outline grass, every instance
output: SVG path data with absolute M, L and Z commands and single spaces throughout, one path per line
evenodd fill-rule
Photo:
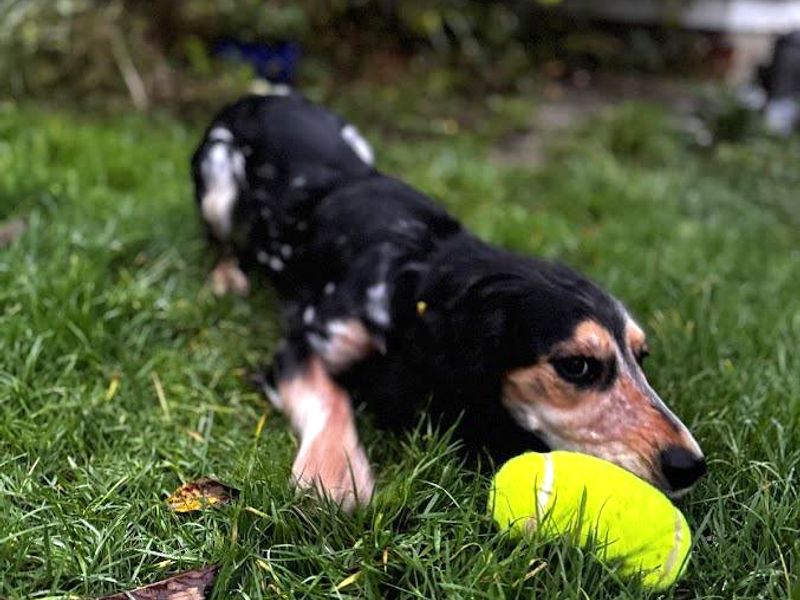
M 162 579 L 176 571 L 215 562 L 221 566 L 214 597 L 438 597 L 639 598 L 648 594 L 590 556 L 565 544 L 513 544 L 494 530 L 484 511 L 487 481 L 463 467 L 455 443 L 423 422 L 408 435 L 389 437 L 364 425 L 366 443 L 376 466 L 379 493 L 370 507 L 350 517 L 293 495 L 286 483 L 295 443 L 284 421 L 243 381 L 243 371 L 265 360 L 278 335 L 271 293 L 263 289 L 246 299 L 215 299 L 203 285 L 209 262 L 190 196 L 186 161 L 198 131 L 172 121 L 127 117 L 99 122 L 70 114 L 6 106 L 0 113 L 0 218 L 27 215 L 30 228 L 18 242 L 0 253 L 0 596 L 7 598 L 90 598 Z M 696 434 L 710 458 L 710 473 L 682 504 L 697 538 L 688 575 L 667 598 L 784 598 L 800 594 L 798 554 L 800 550 L 800 263 L 797 146 L 758 138 L 700 153 L 689 148 L 656 111 L 630 106 L 559 143 L 552 161 L 534 172 L 489 163 L 486 135 L 406 135 L 378 143 L 379 163 L 437 197 L 483 237 L 524 252 L 558 257 L 590 274 L 627 302 L 649 331 L 653 353 L 648 368 L 653 384 Z M 239 500 L 221 509 L 176 516 L 162 501 L 180 482 L 209 475 L 240 488 Z

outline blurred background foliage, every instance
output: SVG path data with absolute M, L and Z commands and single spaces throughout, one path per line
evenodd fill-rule
M 614 29 L 581 22 L 556 10 L 559 0 L 446 0 L 434 3 L 423 0 L 306 0 L 298 2 L 283 0 L 0 0 L 0 96 L 14 98 L 29 97 L 87 103 L 107 108 L 132 102 L 141 109 L 165 105 L 184 111 L 243 92 L 252 80 L 253 69 L 242 62 L 233 63 L 220 55 L 220 43 L 295 44 L 304 58 L 295 77 L 313 97 L 330 96 L 335 85 L 358 79 L 380 85 L 420 73 L 436 88 L 452 92 L 455 87 L 477 95 L 493 91 L 526 91 L 537 76 L 560 78 L 580 69 L 609 68 L 685 71 L 701 64 L 707 70 L 712 43 L 667 27 Z

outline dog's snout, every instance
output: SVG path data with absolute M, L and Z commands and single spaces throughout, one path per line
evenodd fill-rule
M 705 474 L 707 469 L 704 457 L 680 446 L 670 446 L 660 452 L 660 459 L 662 472 L 670 487 L 676 491 L 685 489 L 689 487 Z

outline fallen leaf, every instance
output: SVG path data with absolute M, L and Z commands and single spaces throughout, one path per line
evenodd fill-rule
M 362 576 L 363 572 L 361 571 L 357 571 L 343 580 L 337 585 L 335 589 L 339 591 L 351 585 L 357 581 Z
M 195 440 L 196 442 L 201 443 L 205 443 L 205 439 L 202 435 L 202 434 L 196 431 L 192 430 L 187 430 L 186 432 L 188 436 Z
M 218 567 L 212 565 L 181 573 L 162 581 L 129 591 L 124 592 L 102 598 L 101 600 L 204 600 L 212 588 Z
M 11 245 L 15 241 L 24 233 L 27 228 L 27 222 L 21 218 L 16 218 L 0 223 L 0 248 L 4 248 Z
M 177 489 L 167 498 L 167 502 L 174 511 L 179 513 L 195 511 L 212 506 L 229 503 L 239 492 L 235 489 L 209 478 L 203 478 L 196 481 L 184 484 Z
M 256 561 L 257 566 L 263 570 L 269 573 L 273 573 L 272 569 L 267 562 L 261 559 L 256 559 L 255 563 Z
M 256 439 L 260 438 L 263 429 L 266 422 L 267 414 L 263 413 L 258 422 L 255 433 L 255 437 Z
M 106 394 L 105 399 L 107 402 L 112 400 L 115 396 L 118 390 L 120 382 L 120 378 L 119 374 L 114 374 L 111 378 Z

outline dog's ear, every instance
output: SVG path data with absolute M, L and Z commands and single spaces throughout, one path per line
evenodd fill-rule
M 484 327 L 482 337 L 479 341 L 484 360 L 488 360 L 490 369 L 502 373 L 521 364 L 532 361 L 538 352 L 536 338 L 530 330 L 526 319 L 523 296 L 513 280 L 491 282 L 481 290 L 480 301 L 482 316 L 478 322 Z
M 500 370 L 504 372 L 516 368 L 533 364 L 550 351 L 554 344 L 568 337 L 583 313 L 580 304 L 554 287 L 541 284 L 534 289 L 521 277 L 495 275 L 484 282 L 478 295 L 483 317 L 479 322 L 487 324 L 484 350 Z
M 516 334 L 514 330 L 519 322 L 520 302 L 510 285 L 497 276 L 493 275 L 477 279 L 462 287 L 457 294 L 448 293 L 448 301 L 439 303 L 433 298 L 423 301 L 419 316 L 431 340 L 435 355 L 434 360 L 461 379 L 477 379 L 501 375 L 509 367 L 508 362 L 512 354 L 516 354 Z

